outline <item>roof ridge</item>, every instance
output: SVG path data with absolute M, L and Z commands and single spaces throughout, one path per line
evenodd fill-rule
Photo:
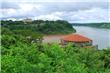
M 69 41 L 81 41 L 79 42 L 84 41 L 93 41 L 91 39 L 82 35 L 76 34 L 77 33 L 73 34 L 70 34 L 63 37 L 62 36 L 62 40 Z

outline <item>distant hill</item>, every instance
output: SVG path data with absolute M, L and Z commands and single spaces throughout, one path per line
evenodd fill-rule
M 110 23 L 71 23 L 72 25 L 77 26 L 87 26 L 100 28 L 108 28 L 109 29 L 110 27 Z
M 72 26 L 71 24 L 66 21 L 63 20 L 51 21 L 46 20 L 48 21 L 39 20 L 35 20 L 31 22 L 17 21 L 13 21 L 9 20 L 11 21 L 1 21 L 1 25 L 2 27 L 9 28 L 11 30 L 32 30 L 34 32 L 38 32 L 44 34 L 64 34 L 71 33 L 75 32 L 75 30 Z

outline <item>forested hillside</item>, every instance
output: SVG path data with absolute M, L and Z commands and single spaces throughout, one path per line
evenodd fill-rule
M 110 27 L 110 23 L 72 23 L 72 25 L 79 26 L 87 26 L 99 28 L 105 28 L 109 29 Z
M 75 30 L 72 26 L 71 24 L 70 24 L 66 21 L 60 20 L 54 21 L 50 21 L 46 20 L 48 21 L 39 20 L 35 20 L 31 22 L 16 21 L 10 21 L 12 20 L 8 21 L 1 21 L 1 22 L 2 27 L 5 27 L 10 29 L 11 30 L 32 30 L 34 32 L 45 34 L 64 34 L 71 33 L 75 32 Z
M 27 31 L 23 34 L 20 32 L 16 32 L 6 28 L 2 28 L 1 35 L 2 33 L 1 40 L 2 44 L 1 45 L 1 73 L 110 73 L 110 48 L 103 50 L 99 50 L 101 51 L 94 49 L 96 48 L 89 48 L 87 49 L 79 47 L 74 47 L 73 45 L 69 44 L 64 47 L 62 47 L 57 44 L 50 44 L 52 45 L 46 44 L 42 44 L 40 40 L 41 38 L 42 40 L 42 36 L 37 34 L 35 36 L 33 31 L 33 33 L 31 33 Z M 31 37 L 28 37 L 29 36 Z

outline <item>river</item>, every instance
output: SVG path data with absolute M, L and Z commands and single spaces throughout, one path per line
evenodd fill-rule
M 105 48 L 110 47 L 110 29 L 103 29 L 91 27 L 83 26 L 73 26 L 76 30 L 78 34 L 84 35 L 85 36 L 93 40 L 93 45 L 98 45 L 98 49 L 107 49 Z

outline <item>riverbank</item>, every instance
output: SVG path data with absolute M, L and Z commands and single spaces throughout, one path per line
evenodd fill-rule
M 60 43 L 60 38 L 64 35 L 47 35 L 43 37 L 43 43 Z

